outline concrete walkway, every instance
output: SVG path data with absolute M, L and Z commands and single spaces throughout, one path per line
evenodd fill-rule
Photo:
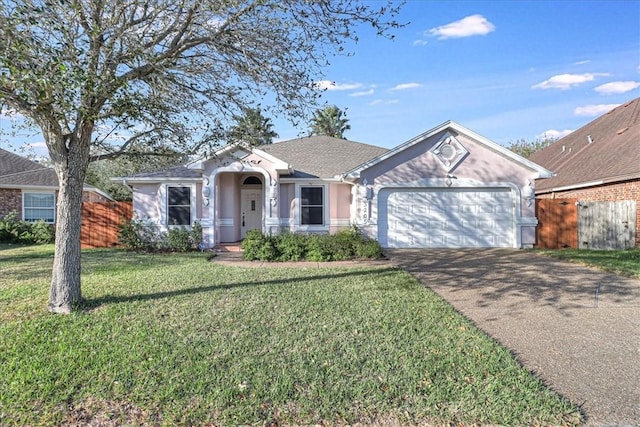
M 514 352 L 522 363 L 561 394 L 582 407 L 588 426 L 619 425 L 640 426 L 640 280 L 624 278 L 594 269 L 546 257 L 525 250 L 490 249 L 482 250 L 386 250 L 392 262 L 408 271 L 443 297 L 478 326 Z

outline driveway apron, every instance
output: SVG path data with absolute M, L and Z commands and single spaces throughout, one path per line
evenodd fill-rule
M 615 425 L 640 426 L 640 280 L 625 278 L 591 268 L 543 256 L 527 250 L 504 249 L 466 250 L 428 250 L 396 249 L 385 251 L 392 262 L 409 272 L 440 295 L 482 329 L 513 351 L 524 366 L 537 375 L 558 392 L 582 408 L 588 426 Z

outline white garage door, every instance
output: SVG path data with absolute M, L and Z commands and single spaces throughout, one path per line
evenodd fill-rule
M 511 190 L 506 188 L 484 188 L 448 189 L 408 188 L 406 189 L 382 189 L 379 195 L 379 241 L 383 247 L 400 248 L 457 248 L 480 247 L 514 247 L 514 205 Z

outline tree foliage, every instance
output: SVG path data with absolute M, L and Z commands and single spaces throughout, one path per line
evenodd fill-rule
M 525 158 L 527 158 L 536 152 L 540 150 L 557 141 L 557 138 L 547 137 L 540 139 L 540 138 L 530 141 L 523 139 L 519 139 L 510 143 L 510 145 L 506 148 L 508 148 L 515 153 Z
M 113 198 L 120 201 L 128 201 L 132 199 L 132 193 L 131 188 L 120 183 L 111 181 L 111 178 L 129 176 L 145 172 L 152 172 L 161 170 L 186 163 L 189 160 L 187 155 L 166 148 L 153 151 L 154 156 L 150 153 L 140 154 L 124 155 L 114 158 L 103 159 L 90 163 L 86 175 L 85 182 L 98 188 L 106 192 Z
M 324 107 L 326 108 L 316 110 L 310 124 L 310 133 L 313 135 L 324 135 L 344 139 L 344 132 L 352 128 L 348 123 L 348 118 L 346 117 L 346 113 L 339 109 L 336 105 Z
M 273 129 L 273 124 L 270 118 L 264 116 L 260 108 L 245 108 L 242 115 L 233 115 L 233 119 L 235 123 L 232 127 L 229 133 L 229 142 L 245 145 L 251 147 L 273 143 L 273 138 L 277 138 L 278 134 Z
M 0 102 L 28 118 L 42 133 L 60 183 L 57 201 L 56 242 L 49 306 L 52 312 L 70 312 L 73 304 L 81 300 L 80 277 L 80 238 L 82 187 L 90 161 L 114 157 L 130 151 L 145 153 L 161 146 L 181 152 L 211 150 L 225 135 L 225 124 L 245 107 L 255 105 L 255 100 L 270 99 L 275 112 L 286 112 L 292 118 L 303 117 L 318 96 L 318 88 L 311 83 L 320 79 L 329 56 L 344 51 L 349 41 L 357 40 L 356 27 L 366 23 L 383 36 L 398 25 L 393 18 L 400 7 L 392 3 L 372 3 L 347 0 L 75 0 L 61 1 L 39 0 L 4 0 L 0 5 Z

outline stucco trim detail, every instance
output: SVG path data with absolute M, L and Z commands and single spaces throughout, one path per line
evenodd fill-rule
M 260 174 L 264 177 L 263 182 L 264 195 L 269 195 L 274 194 L 273 188 L 277 183 L 276 178 L 272 178 L 266 169 L 261 167 L 249 165 L 240 161 L 236 161 L 226 166 L 221 166 L 214 169 L 208 177 L 208 186 L 210 191 L 209 217 L 214 219 L 218 218 L 217 211 L 219 201 L 216 189 L 219 185 L 217 178 L 219 174 L 228 172 L 233 173 L 253 173 Z M 263 199 L 263 217 L 261 227 L 262 232 L 266 232 L 266 227 L 276 221 L 278 213 L 277 209 L 271 209 L 271 205 L 269 197 L 265 196 Z M 208 231 L 208 247 L 214 247 L 217 243 L 218 228 L 222 225 L 214 221 L 214 226 L 210 227 Z

